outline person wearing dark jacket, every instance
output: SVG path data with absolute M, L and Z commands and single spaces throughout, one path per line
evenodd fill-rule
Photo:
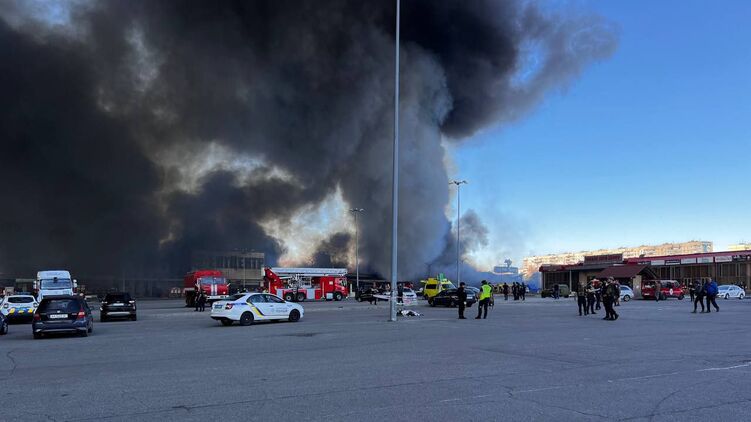
M 460 281 L 460 285 L 457 290 L 458 302 L 458 307 L 459 319 L 466 319 L 464 315 L 465 307 L 466 306 L 467 294 L 465 288 L 465 283 Z
M 595 286 L 595 298 L 596 302 L 595 306 L 595 310 L 600 310 L 601 308 L 602 293 L 604 285 L 604 282 L 600 281 L 598 281 Z
M 707 283 L 705 293 L 706 291 L 706 308 L 707 306 L 706 312 L 709 313 L 711 312 L 710 304 L 714 306 L 717 312 L 719 312 L 719 307 L 716 302 L 716 298 L 718 293 L 718 287 L 716 281 L 712 279 L 712 280 Z
M 584 316 L 588 315 L 588 308 L 586 300 L 586 285 L 584 282 L 580 282 L 578 286 L 577 293 L 577 302 L 579 310 L 579 316 L 585 315 Z
M 696 280 L 691 290 L 694 298 L 693 302 L 694 306 L 692 313 L 697 313 L 697 304 L 701 305 L 702 311 L 700 312 L 705 313 L 704 301 L 705 291 L 705 286 L 700 280 Z
M 202 291 L 199 295 L 198 298 L 197 302 L 198 306 L 198 310 L 201 312 L 205 312 L 205 306 L 207 299 L 206 293 Z
M 603 304 L 605 308 L 606 315 L 603 319 L 612 321 L 617 320 L 619 316 L 614 308 L 615 299 L 619 296 L 620 293 L 618 285 L 612 280 L 609 279 L 605 287 L 603 294 Z
M 528 287 L 522 281 L 519 285 L 519 293 L 522 301 L 525 301 L 526 295 L 526 287 Z
M 504 300 L 508 301 L 509 292 L 509 288 L 508 284 L 504 282 L 502 289 L 504 297 Z
M 655 301 L 658 302 L 659 302 L 662 292 L 662 286 L 660 280 L 656 281 L 654 286 L 655 297 Z
M 592 281 L 591 281 L 587 283 L 586 288 L 587 305 L 590 314 L 596 314 L 594 307 L 595 301 L 595 289 Z

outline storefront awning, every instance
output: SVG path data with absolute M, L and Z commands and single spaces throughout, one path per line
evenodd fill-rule
M 654 279 L 658 278 L 649 265 L 619 265 L 608 267 L 596 275 L 597 279 L 602 279 L 611 277 L 617 279 L 628 278 L 632 278 L 640 274 L 646 276 L 647 279 Z

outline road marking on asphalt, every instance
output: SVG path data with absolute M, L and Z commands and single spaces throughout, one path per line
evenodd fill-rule
M 711 371 L 717 371 L 735 369 L 747 367 L 751 366 L 751 362 L 748 362 L 748 363 L 726 367 L 717 367 L 709 368 L 698 370 L 698 372 Z

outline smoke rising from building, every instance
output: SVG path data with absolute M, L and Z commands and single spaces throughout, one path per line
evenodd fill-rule
M 258 1 L 210 2 L 4 2 L 0 8 L 0 37 L 2 88 L 0 123 L 0 187 L 5 201 L 0 209 L 0 272 L 22 274 L 44 267 L 65 267 L 84 274 L 116 274 L 130 268 L 157 268 L 167 259 L 178 269 L 192 250 L 250 248 L 268 253 L 267 262 L 275 262 L 290 240 L 272 237 L 263 227 L 269 220 L 285 225 L 299 210 L 320 204 L 339 191 L 344 202 L 368 210 L 360 225 L 360 254 L 363 265 L 384 275 L 389 271 L 389 242 L 392 132 L 394 1 Z M 460 142 L 485 127 L 518 119 L 552 89 L 566 85 L 590 62 L 607 57 L 615 47 L 614 30 L 597 17 L 571 12 L 547 13 L 526 1 L 452 1 L 404 0 L 402 14 L 400 240 L 400 277 L 413 277 L 450 249 L 451 225 L 445 214 L 449 193 L 444 144 Z M 349 236 L 338 232 L 322 245 L 335 252 L 330 262 L 341 262 L 342 250 L 352 244 Z

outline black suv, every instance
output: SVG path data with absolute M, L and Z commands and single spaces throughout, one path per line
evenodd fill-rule
M 137 315 L 136 302 L 128 293 L 120 292 L 108 293 L 101 303 L 100 310 L 100 317 L 102 322 L 105 322 L 113 318 L 127 318 L 133 321 L 137 321 Z
M 458 298 L 457 289 L 447 289 L 443 290 L 433 297 L 430 303 L 431 306 L 445 306 L 450 307 L 457 306 L 459 302 Z M 464 289 L 467 295 L 466 306 L 471 307 L 477 300 L 474 291 L 469 289 Z
M 76 333 L 84 337 L 93 332 L 93 320 L 91 310 L 89 306 L 83 298 L 79 296 L 49 296 L 43 298 L 34 314 L 32 324 L 33 338 L 38 339 L 49 333 Z

